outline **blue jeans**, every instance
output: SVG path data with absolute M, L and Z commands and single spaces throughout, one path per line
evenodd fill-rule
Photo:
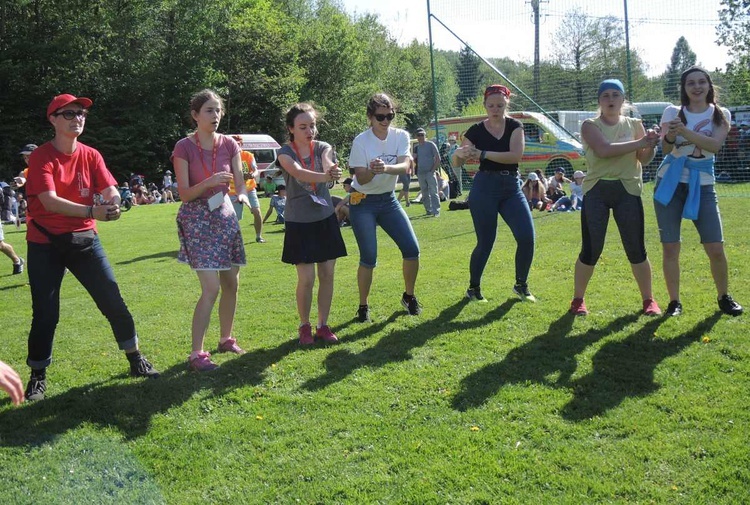
M 479 286 L 483 272 L 495 242 L 497 231 L 497 218 L 499 213 L 509 227 L 517 243 L 515 258 L 515 275 L 517 283 L 526 284 L 534 255 L 535 241 L 535 232 L 532 216 L 526 199 L 521 190 L 521 183 L 517 177 L 510 175 L 502 175 L 496 172 L 480 171 L 475 175 L 469 198 L 469 207 L 473 222 L 477 239 L 477 244 L 472 253 L 470 263 L 470 286 Z
M 59 301 L 61 285 L 66 268 L 73 274 L 89 293 L 102 313 L 110 323 L 120 350 L 130 349 L 137 346 L 137 336 L 133 319 L 122 298 L 112 270 L 98 237 L 96 235 L 92 248 L 84 252 L 73 252 L 63 255 L 52 245 L 28 242 L 27 267 L 29 282 L 31 290 L 33 314 L 31 328 L 28 339 L 28 353 L 27 364 L 33 369 L 45 368 L 51 363 L 52 347 L 56 326 L 59 320 Z
M 350 205 L 350 220 L 360 253 L 360 265 L 369 268 L 374 268 L 377 263 L 377 239 L 376 228 L 378 224 L 389 235 L 400 249 L 403 259 L 408 260 L 418 259 L 420 252 L 419 245 L 407 215 L 396 199 L 395 194 L 392 192 L 380 194 L 369 194 L 356 205 Z

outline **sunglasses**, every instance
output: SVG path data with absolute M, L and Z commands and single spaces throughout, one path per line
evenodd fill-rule
M 385 120 L 392 121 L 395 117 L 395 113 L 391 112 L 392 113 L 384 114 L 374 114 L 375 119 L 380 122 L 385 121 Z
M 68 120 L 72 120 L 75 118 L 85 119 L 88 114 L 88 110 L 77 110 L 79 111 L 71 110 L 64 110 L 66 111 L 52 113 L 51 116 L 63 116 L 64 119 Z

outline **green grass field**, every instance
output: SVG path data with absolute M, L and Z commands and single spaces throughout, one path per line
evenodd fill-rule
M 523 303 L 512 298 L 514 242 L 503 223 L 482 283 L 488 304 L 467 304 L 464 297 L 474 236 L 468 211 L 446 212 L 438 219 L 423 219 L 421 205 L 408 208 L 423 251 L 417 293 L 425 308 L 421 317 L 408 317 L 398 302 L 403 290 L 398 249 L 383 235 L 371 302 L 374 322 L 355 323 L 357 247 L 350 228 L 342 229 L 350 255 L 338 262 L 331 325 L 342 341 L 338 346 L 300 350 L 296 342 L 295 269 L 280 262 L 283 236 L 280 226 L 265 226 L 266 244 L 255 244 L 249 217 L 242 221 L 249 266 L 243 269 L 235 334 L 248 353 L 242 356 L 215 355 L 222 368 L 204 375 L 186 371 L 191 314 L 199 294 L 198 280 L 188 267 L 177 263 L 176 204 L 134 208 L 117 223 L 101 223 L 98 228 L 126 300 L 135 317 L 143 351 L 163 374 L 155 382 L 131 379 L 108 325 L 79 284 L 70 275 L 66 278 L 46 401 L 14 408 L 4 396 L 0 401 L 0 498 L 3 503 L 304 503 L 456 503 L 637 503 L 736 504 L 750 501 L 750 343 L 746 316 L 732 318 L 718 314 L 708 263 L 692 225 L 684 224 L 682 295 L 685 315 L 672 319 L 640 317 L 641 302 L 613 222 L 605 250 L 587 294 L 590 316 L 576 319 L 566 313 L 572 292 L 572 274 L 581 239 L 578 213 L 536 214 L 537 248 L 529 284 L 539 303 Z M 25 344 L 32 314 L 26 276 L 12 276 L 8 260 L 0 277 L 3 359 L 28 379 Z M 747 198 L 727 197 L 721 200 L 733 295 L 740 302 L 750 306 L 750 229 Z M 668 301 L 661 273 L 661 254 L 650 197 L 646 196 L 647 245 L 654 268 L 655 295 L 664 309 Z M 6 240 L 25 256 L 25 236 L 6 225 Z M 213 351 L 218 340 L 218 317 L 213 318 L 206 347 Z

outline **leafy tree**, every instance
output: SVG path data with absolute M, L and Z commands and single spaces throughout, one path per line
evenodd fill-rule
M 672 53 L 671 59 L 664 76 L 664 96 L 673 101 L 679 101 L 679 82 L 680 76 L 684 70 L 696 64 L 696 54 L 690 47 L 684 36 L 681 36 L 677 41 Z
M 727 66 L 726 78 L 727 82 L 725 88 L 728 92 L 725 103 L 750 104 L 750 0 L 721 0 L 722 9 L 719 11 L 720 23 L 717 29 L 718 38 L 717 43 L 728 47 L 732 60 Z
M 456 70 L 459 91 L 457 97 L 457 105 L 459 109 L 463 109 L 467 104 L 477 96 L 480 86 L 481 79 L 479 69 L 481 60 L 475 56 L 468 46 L 465 46 L 460 50 L 458 64 Z

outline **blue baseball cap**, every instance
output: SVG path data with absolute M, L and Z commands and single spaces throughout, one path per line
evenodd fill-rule
M 623 95 L 625 94 L 624 87 L 621 81 L 617 79 L 606 79 L 600 83 L 597 96 L 600 96 L 604 91 L 613 89 L 620 91 Z

